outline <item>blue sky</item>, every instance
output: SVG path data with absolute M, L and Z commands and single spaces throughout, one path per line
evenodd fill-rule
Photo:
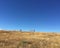
M 60 32 L 60 0 L 0 0 L 0 29 L 9 30 L 19 30 L 20 29 L 28 31 L 28 30 L 35 29 L 36 31 L 49 32 Z

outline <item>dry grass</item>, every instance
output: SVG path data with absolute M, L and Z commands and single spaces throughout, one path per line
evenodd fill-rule
M 54 33 L 45 33 L 39 32 L 41 33 L 37 32 L 26 32 L 12 31 L 0 31 L 0 48 L 60 48 L 60 34 Z

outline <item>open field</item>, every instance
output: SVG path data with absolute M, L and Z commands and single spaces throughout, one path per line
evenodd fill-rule
M 37 32 L 26 32 L 12 31 L 0 31 L 0 48 L 60 48 L 60 34 L 54 33 L 45 33 L 39 32 L 41 33 Z

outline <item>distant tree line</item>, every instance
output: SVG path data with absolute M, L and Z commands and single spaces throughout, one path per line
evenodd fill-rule
M 31 29 L 33 30 L 30 30 L 30 32 L 35 32 L 35 29 Z M 24 30 L 20 29 L 20 33 L 21 32 Z

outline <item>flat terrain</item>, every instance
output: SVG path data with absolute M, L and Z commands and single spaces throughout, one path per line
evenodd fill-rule
M 4 30 L 0 31 L 0 48 L 60 48 L 60 34 L 54 33 L 45 33 L 39 32 L 41 33 L 37 32 L 26 32 L 12 31 L 2 31 Z

